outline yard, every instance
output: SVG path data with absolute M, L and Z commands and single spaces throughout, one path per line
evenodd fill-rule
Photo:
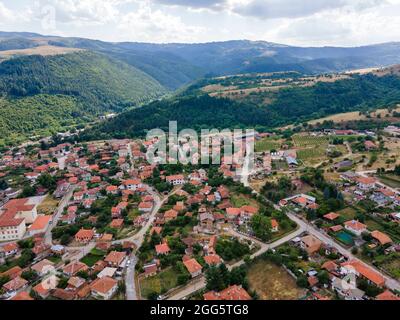
M 383 175 L 380 175 L 378 178 L 381 182 L 393 188 L 400 188 L 400 177 L 392 174 L 387 174 Z
M 178 273 L 172 268 L 168 268 L 156 275 L 151 277 L 145 278 L 140 278 L 139 283 L 140 281 L 140 286 L 141 296 L 146 299 L 150 294 L 155 292 L 158 294 L 162 294 L 177 286 Z
M 326 136 L 322 136 L 302 135 L 294 135 L 292 138 L 294 143 L 296 147 L 306 147 L 327 146 L 329 142 L 328 138 Z
M 347 220 L 351 220 L 355 218 L 356 214 L 357 213 L 355 209 L 350 207 L 348 207 L 346 208 L 341 210 L 336 213 L 340 214 L 347 222 Z
M 250 205 L 258 208 L 259 206 L 258 202 L 250 197 L 246 195 L 238 194 L 233 194 L 230 199 L 233 206 L 238 208 L 246 205 Z
M 84 263 L 89 267 L 92 267 L 95 263 L 104 258 L 105 254 L 106 253 L 102 251 L 97 249 L 92 249 L 90 253 L 81 259 L 80 261 Z
M 400 279 L 400 254 L 396 253 L 398 254 L 393 254 L 386 256 L 380 256 L 376 258 L 376 262 L 378 263 L 379 267 L 383 269 L 387 272 L 393 277 L 397 279 Z
M 297 287 L 295 279 L 284 269 L 270 262 L 262 260 L 259 260 L 251 265 L 248 270 L 248 278 L 250 290 L 255 290 L 261 300 L 295 300 L 300 298 L 305 295 L 305 291 Z
M 258 141 L 256 142 L 255 147 L 255 151 L 257 152 L 261 152 L 270 151 L 274 149 L 279 149 L 281 145 L 281 141 L 273 138 L 265 138 Z
M 57 209 L 59 203 L 60 202 L 52 197 L 54 196 L 48 195 L 42 202 L 38 207 L 37 210 L 38 214 L 42 214 L 49 215 L 54 214 Z

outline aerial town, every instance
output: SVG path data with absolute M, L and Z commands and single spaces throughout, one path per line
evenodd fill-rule
M 245 164 L 222 158 L 221 165 L 147 163 L 146 153 L 156 140 L 128 139 L 84 142 L 56 139 L 44 139 L 38 144 L 28 144 L 5 151 L 0 155 L 0 299 L 17 300 L 321 300 L 399 300 L 400 284 L 400 162 L 400 127 L 390 126 L 383 130 L 367 131 L 327 129 L 295 131 L 290 135 L 278 133 L 257 133 L 252 137 L 255 147 L 253 168 L 244 171 Z M 245 141 L 234 141 L 247 158 Z M 222 147 L 219 142 L 211 144 L 210 150 Z M 180 141 L 183 146 L 189 142 Z

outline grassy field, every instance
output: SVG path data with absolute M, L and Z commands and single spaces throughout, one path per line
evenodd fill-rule
M 290 276 L 284 269 L 270 262 L 259 260 L 251 265 L 248 271 L 248 278 L 250 289 L 256 291 L 261 300 L 296 300 L 303 296 L 304 296 L 305 291 L 297 287 L 295 279 Z
M 173 288 L 177 286 L 177 278 L 178 274 L 173 268 L 169 268 L 152 277 L 140 279 L 140 283 L 141 297 L 146 298 L 151 293 L 155 292 L 159 294 L 164 293 Z
M 50 215 L 54 213 L 57 209 L 59 201 L 53 198 L 53 196 L 49 195 L 48 195 L 37 208 L 38 214 L 43 214 Z
M 301 135 L 293 135 L 292 140 L 296 147 L 312 147 L 327 146 L 329 142 L 328 138 L 325 136 L 321 136 Z
M 279 149 L 281 145 L 281 143 L 279 140 L 272 138 L 265 138 L 261 140 L 256 142 L 255 145 L 255 151 L 257 152 L 261 152 L 270 151 L 274 149 Z
M 346 221 L 349 220 L 353 220 L 356 215 L 356 210 L 350 207 L 348 207 L 346 208 L 341 210 L 336 213 L 340 214 Z
M 245 205 L 250 205 L 258 208 L 259 206 L 257 201 L 245 195 L 239 194 L 233 194 L 230 199 L 233 206 L 236 207 L 241 207 Z
M 399 176 L 388 174 L 384 174 L 386 175 L 381 175 L 378 177 L 381 182 L 388 185 L 389 186 L 393 188 L 400 188 L 400 177 L 397 177 Z
M 97 249 L 92 249 L 92 251 L 87 255 L 80 260 L 80 261 L 84 263 L 88 266 L 91 267 L 98 261 L 104 258 L 105 254 L 106 253 L 102 251 Z
M 382 269 L 386 270 L 391 276 L 397 279 L 400 279 L 400 254 L 392 254 L 389 256 L 380 256 L 384 261 L 379 263 L 379 265 Z M 377 260 L 379 261 L 379 257 Z

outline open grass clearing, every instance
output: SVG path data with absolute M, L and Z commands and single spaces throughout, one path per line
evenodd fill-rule
M 295 300 L 305 295 L 305 291 L 297 286 L 295 280 L 285 269 L 270 262 L 259 259 L 249 267 L 247 277 L 248 275 L 249 286 L 251 290 L 255 290 L 261 300 Z

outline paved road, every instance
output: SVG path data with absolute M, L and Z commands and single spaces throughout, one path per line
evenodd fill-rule
M 58 206 L 57 211 L 53 216 L 51 224 L 49 226 L 46 231 L 45 236 L 45 240 L 46 244 L 52 245 L 52 232 L 51 234 L 52 229 L 56 226 L 64 210 L 68 205 L 71 198 L 72 198 L 75 187 L 70 187 L 69 191 L 67 193 L 60 201 Z
M 130 241 L 135 243 L 136 247 L 140 248 L 143 243 L 146 234 L 148 230 L 152 227 L 155 216 L 164 203 L 168 200 L 170 196 L 176 193 L 180 189 L 176 189 L 163 199 L 161 199 L 158 193 L 153 190 L 149 188 L 149 193 L 153 196 L 155 200 L 155 204 L 147 222 L 146 223 L 139 232 L 130 238 L 117 241 L 113 243 L 120 243 L 126 241 Z M 135 269 L 138 259 L 133 252 L 130 257 L 131 262 L 127 269 L 125 274 L 126 294 L 126 300 L 138 300 L 136 287 L 135 276 Z
M 292 220 L 296 222 L 299 226 L 309 233 L 315 236 L 325 243 L 338 250 L 341 254 L 346 256 L 351 259 L 357 260 L 366 266 L 373 269 L 383 277 L 385 278 L 387 287 L 393 290 L 400 290 L 400 283 L 396 280 L 385 275 L 381 271 L 370 265 L 360 260 L 356 257 L 348 250 L 340 245 L 331 238 L 320 231 L 312 225 L 299 218 L 293 213 L 287 213 L 288 217 Z
M 264 253 L 269 250 L 277 247 L 285 243 L 298 236 L 305 231 L 304 227 L 300 225 L 298 229 L 286 236 L 272 243 L 268 244 L 264 243 L 242 234 L 235 231 L 231 229 L 229 232 L 233 235 L 239 238 L 254 241 L 262 247 L 258 251 L 251 255 L 252 259 Z M 178 292 L 170 296 L 169 296 L 167 300 L 181 300 L 190 295 L 200 290 L 205 288 L 206 284 L 206 280 L 204 276 L 200 276 L 192 281 Z M 234 267 L 238 267 L 245 262 L 241 260 L 234 264 L 227 266 L 228 270 L 232 270 Z

